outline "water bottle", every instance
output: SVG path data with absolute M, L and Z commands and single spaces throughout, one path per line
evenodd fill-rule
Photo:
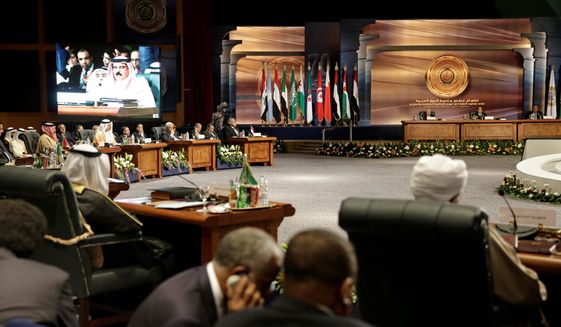
M 55 168 L 59 165 L 57 165 L 57 161 L 56 152 L 53 150 L 51 150 L 48 159 L 48 168 Z
M 268 182 L 266 178 L 262 175 L 261 175 L 259 179 L 259 206 L 263 207 L 267 207 L 269 205 L 268 198 L 268 190 L 269 192 L 268 186 Z

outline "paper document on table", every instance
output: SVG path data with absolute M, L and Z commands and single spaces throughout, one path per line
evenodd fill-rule
M 155 205 L 155 208 L 168 209 L 179 209 L 189 207 L 199 206 L 203 205 L 203 201 L 186 202 L 188 201 L 163 201 L 165 202 L 160 202 Z

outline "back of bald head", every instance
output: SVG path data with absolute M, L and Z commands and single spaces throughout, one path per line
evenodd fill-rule
M 357 261 L 354 249 L 351 243 L 342 237 L 330 231 L 318 229 L 314 229 L 301 232 L 292 238 L 289 243 L 284 262 L 285 284 L 284 288 L 289 289 L 291 284 L 295 284 L 311 282 L 317 282 L 329 287 L 339 287 L 348 276 L 355 279 L 357 272 Z

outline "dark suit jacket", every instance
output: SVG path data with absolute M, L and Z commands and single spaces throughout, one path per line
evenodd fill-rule
M 204 134 L 206 139 L 219 139 L 219 136 L 214 132 L 210 132 L 205 130 Z
M 56 267 L 31 260 L 17 258 L 13 253 L 6 249 L 0 247 L 0 325 L 13 318 L 25 318 L 37 322 L 55 325 L 58 317 L 67 326 L 78 326 L 78 322 L 75 309 L 73 305 L 68 273 Z
M 141 134 L 135 131 L 132 135 L 134 136 L 136 142 L 141 143 L 143 143 L 145 138 L 147 138 L 148 137 L 146 133 L 144 132 Z
M 239 130 L 236 128 L 231 127 L 230 125 L 225 125 L 222 130 L 223 132 L 224 138 L 227 139 L 234 136 L 238 136 L 239 134 Z
M 351 318 L 330 315 L 316 307 L 306 303 L 283 296 L 280 296 L 268 307 L 257 309 L 250 309 L 230 314 L 221 319 L 214 327 L 252 327 L 263 326 L 270 327 L 293 326 L 328 326 L 326 327 L 335 326 L 367 327 L 371 325 L 363 321 Z
M 173 140 L 173 139 L 167 131 L 165 131 L 161 134 L 160 138 L 165 142 L 167 142 L 169 140 Z M 176 130 L 174 133 L 174 134 L 177 139 L 179 139 L 179 134 Z
M 69 132 L 65 132 L 64 136 L 66 137 L 67 141 L 69 144 L 71 146 L 75 144 L 75 140 L 73 136 Z M 59 133 L 56 133 L 58 144 L 59 142 L 62 146 L 63 144 L 63 135 Z
M 204 265 L 189 269 L 168 279 L 158 286 L 144 301 L 138 308 L 133 315 L 130 321 L 129 327 L 149 327 L 156 326 L 160 327 L 183 326 L 211 326 L 217 321 L 217 314 L 209 279 L 206 270 L 206 266 Z

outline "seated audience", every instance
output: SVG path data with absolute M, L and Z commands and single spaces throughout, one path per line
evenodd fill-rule
M 272 237 L 261 229 L 250 227 L 245 227 L 230 232 L 222 238 L 212 261 L 207 264 L 189 269 L 166 280 L 156 288 L 137 309 L 130 321 L 130 327 L 153 326 L 211 326 L 218 320 L 228 313 L 262 305 L 264 301 L 263 298 L 269 290 L 271 283 L 277 275 L 282 259 L 282 252 Z M 227 280 L 234 275 L 241 276 L 234 286 L 227 285 Z
M 211 123 L 209 123 L 204 133 L 206 139 L 219 139 L 219 137 L 217 133 L 215 132 L 215 128 L 213 124 Z
M 78 326 L 77 314 L 73 302 L 68 273 L 56 267 L 28 259 L 42 244 L 47 228 L 47 222 L 43 213 L 35 206 L 25 201 L 17 199 L 5 199 L 0 201 L 0 263 L 0 325 L 3 325 L 15 318 L 28 320 L 46 326 Z
M 57 143 L 56 128 L 54 124 L 50 122 L 46 122 L 42 124 L 41 129 L 42 133 L 38 141 L 36 151 L 37 154 L 44 154 L 45 152 L 56 151 Z
M 502 301 L 511 305 L 519 306 L 520 310 L 523 306 L 537 306 L 547 299 L 547 292 L 545 286 L 540 280 L 536 272 L 522 264 L 513 247 L 507 242 L 503 238 L 495 228 L 489 228 L 490 259 L 493 276 L 493 286 L 495 295 Z M 416 200 L 439 201 L 458 203 L 459 197 L 466 185 L 468 173 L 465 162 L 461 160 L 455 160 L 440 154 L 436 154 L 432 156 L 424 156 L 419 159 L 413 169 L 410 185 L 412 194 Z
M 537 105 L 533 105 L 532 110 L 531 112 L 526 113 L 526 119 L 533 119 L 531 120 L 543 119 L 543 113 L 539 110 L 539 106 Z
M 67 149 L 71 146 L 74 145 L 75 141 L 73 137 L 70 133 L 66 131 L 66 127 L 64 124 L 60 124 L 58 125 L 57 126 L 57 132 L 56 134 L 58 143 L 60 143 L 63 147 L 63 148 Z
M 484 112 L 482 107 L 478 107 L 477 111 L 472 113 L 470 118 L 473 120 L 484 120 L 486 115 Z
M 171 122 L 166 122 L 165 125 L 165 129 L 163 133 L 161 135 L 161 140 L 166 141 L 164 142 L 175 140 L 179 140 L 179 133 L 177 132 L 175 124 Z
M 353 246 L 344 238 L 326 230 L 314 229 L 299 233 L 290 240 L 284 262 L 283 294 L 275 299 L 270 306 L 259 309 L 253 309 L 231 314 L 218 322 L 217 327 L 258 326 L 370 326 L 368 323 L 348 317 L 351 313 L 352 303 L 351 299 L 358 268 Z

